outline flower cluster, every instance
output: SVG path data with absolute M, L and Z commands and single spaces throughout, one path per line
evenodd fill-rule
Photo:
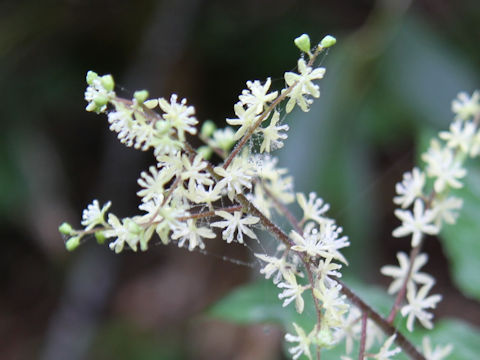
M 293 344 L 289 350 L 294 360 L 303 355 L 312 360 L 311 347 L 326 349 L 345 340 L 346 355 L 350 356 L 354 342 L 362 337 L 364 352 L 377 345 L 377 354 L 368 353 L 369 358 L 389 360 L 401 350 L 397 347 L 391 349 L 397 334 L 385 337 L 364 308 L 355 301 L 340 281 L 342 265 L 349 265 L 341 251 L 350 244 L 341 227 L 326 215 L 330 206 L 314 192 L 307 195 L 294 192 L 292 178 L 270 153 L 282 146 L 290 126 L 283 123 L 285 116 L 297 106 L 307 112 L 314 99 L 320 96 L 318 81 L 324 77 L 324 67 L 315 67 L 315 61 L 321 52 L 335 43 L 335 38 L 328 36 L 312 49 L 308 35 L 301 35 L 294 42 L 303 53 L 297 63 L 298 72 L 284 73 L 285 87 L 277 90 L 271 89 L 272 79 L 248 81 L 233 109 L 234 117 L 225 119 L 228 126 L 218 129 L 212 121 L 205 121 L 199 131 L 194 107 L 173 93 L 169 98 L 148 99 L 148 91 L 136 91 L 132 99 L 119 98 L 115 92 L 115 84 L 111 75 L 100 76 L 92 71 L 87 74 L 88 87 L 85 93 L 88 111 L 107 113 L 110 130 L 116 132 L 121 143 L 144 151 L 152 149 L 156 163 L 140 174 L 138 180 L 139 214 L 121 219 L 110 212 L 111 202 L 101 205 L 96 199 L 84 210 L 81 223 L 84 228 L 76 231 L 67 223 L 60 225 L 60 232 L 67 237 L 66 248 L 73 251 L 88 235 L 94 235 L 99 243 L 109 242 L 109 247 L 117 253 L 129 249 L 146 251 L 155 233 L 163 244 L 173 243 L 192 251 L 205 248 L 207 242 L 219 237 L 228 243 L 247 243 L 247 238 L 258 240 L 255 228 L 261 226 L 281 242 L 275 254 L 255 254 L 263 266 L 259 271 L 277 286 L 283 307 L 293 306 L 300 315 L 305 309 L 305 296 L 313 297 L 317 321 L 313 329 L 304 329 L 296 323 L 292 324 L 293 332 L 285 334 L 285 340 Z M 399 294 L 400 302 L 406 294 L 407 303 L 399 311 L 406 318 L 407 328 L 412 331 L 416 319 L 427 328 L 432 328 L 433 315 L 429 312 L 441 299 L 440 295 L 427 295 L 435 283 L 433 277 L 420 271 L 427 261 L 427 255 L 420 252 L 424 234 L 437 235 L 445 223 L 454 223 L 463 200 L 449 194 L 450 189 L 460 188 L 466 171 L 463 167 L 464 159 L 480 154 L 480 134 L 478 127 L 480 108 L 480 94 L 476 92 L 470 97 L 462 92 L 452 104 L 456 117 L 448 132 L 441 132 L 439 137 L 422 157 L 426 164 L 424 171 L 417 167 L 406 173 L 397 185 L 394 203 L 400 206 L 394 213 L 403 223 L 392 232 L 394 237 L 411 236 L 412 254 L 398 253 L 399 266 L 384 266 L 380 272 L 394 278 L 387 292 Z M 448 355 L 452 347 L 432 349 L 429 338 L 423 343 L 426 358 L 439 360 Z M 283 216 L 290 222 L 290 228 L 282 229 L 273 222 L 274 214 Z M 187 142 L 190 136 L 197 136 L 205 144 L 195 149 Z M 303 216 L 298 221 L 287 207 L 295 202 Z M 253 138 L 262 140 L 259 146 L 246 146 Z

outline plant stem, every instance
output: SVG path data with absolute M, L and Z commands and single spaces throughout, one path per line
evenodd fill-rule
M 361 327 L 361 334 L 360 347 L 358 360 L 364 360 L 365 348 L 366 344 L 367 326 L 368 315 L 367 312 L 363 312 L 361 320 L 362 320 Z

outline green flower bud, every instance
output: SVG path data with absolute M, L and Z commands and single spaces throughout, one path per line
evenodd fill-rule
M 68 251 L 74 251 L 80 244 L 80 242 L 81 236 L 74 236 L 76 237 L 72 237 L 66 241 L 65 246 Z
M 306 53 L 307 53 L 310 51 L 311 45 L 309 36 L 306 34 L 302 34 L 301 36 L 297 37 L 294 41 L 295 45 L 302 51 Z
M 148 91 L 146 90 L 142 90 L 138 91 L 135 91 L 134 95 L 134 99 L 140 104 L 143 104 L 147 99 L 149 95 Z
M 128 221 L 127 228 L 130 233 L 137 235 L 141 233 L 142 229 L 138 224 L 131 220 L 126 220 Z
M 103 106 L 105 106 L 108 102 L 109 101 L 108 97 L 101 95 L 99 95 L 94 98 L 94 102 L 97 107 L 100 108 Z
M 158 100 L 156 99 L 151 99 L 146 101 L 145 100 L 144 104 L 147 108 L 151 109 L 155 108 L 158 104 Z
M 161 135 L 166 134 L 170 129 L 171 128 L 167 121 L 158 121 L 155 123 L 155 127 Z
M 65 222 L 61 224 L 58 229 L 61 234 L 66 235 L 72 235 L 74 230 L 73 229 L 70 224 L 69 224 Z
M 104 88 L 108 91 L 112 91 L 113 90 L 115 85 L 113 77 L 109 74 L 110 75 L 105 75 L 101 77 L 101 83 Z
M 327 48 L 333 46 L 336 42 L 336 38 L 330 35 L 328 35 L 324 37 L 320 43 L 320 46 L 323 48 Z
M 202 125 L 201 130 L 201 135 L 207 138 L 211 137 L 216 129 L 216 126 L 214 122 L 210 120 L 206 120 Z
M 213 150 L 208 146 L 202 146 L 197 149 L 197 152 L 203 159 L 208 160 L 210 159 L 213 153 Z
M 86 77 L 86 81 L 88 85 L 92 85 L 94 81 L 94 80 L 98 78 L 98 74 L 92 71 L 88 71 Z
M 98 244 L 102 245 L 104 244 L 106 239 L 107 239 L 103 231 L 98 231 L 94 234 Z

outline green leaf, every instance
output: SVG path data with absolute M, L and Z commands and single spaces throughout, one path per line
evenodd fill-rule
M 451 264 L 450 269 L 455 283 L 465 295 L 480 300 L 480 278 L 478 275 L 478 269 L 480 265 L 480 244 L 478 237 L 480 233 L 480 223 L 478 217 L 480 213 L 480 170 L 477 168 L 468 167 L 468 174 L 464 180 L 464 187 L 453 194 L 463 199 L 464 204 L 456 224 L 454 225 L 445 225 L 440 235 L 440 238 L 445 249 L 446 254 Z
M 316 316 L 314 315 L 312 298 L 308 295 L 304 296 L 305 304 L 305 309 L 303 315 L 297 313 L 294 304 L 289 304 L 286 308 L 282 307 L 282 301 L 278 298 L 279 290 L 271 281 L 259 280 L 239 287 L 215 304 L 207 311 L 206 315 L 213 317 L 240 324 L 261 323 L 275 323 L 280 324 L 285 328 L 290 329 L 293 322 L 295 322 L 304 329 L 312 329 L 315 323 Z

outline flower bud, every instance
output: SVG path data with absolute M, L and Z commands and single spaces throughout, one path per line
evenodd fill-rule
M 202 125 L 201 130 L 201 134 L 202 136 L 207 138 L 211 137 L 216 129 L 216 126 L 214 122 L 210 120 L 206 120 Z
M 302 34 L 301 36 L 297 37 L 294 41 L 295 45 L 302 51 L 306 53 L 308 53 L 309 52 L 311 47 L 310 40 L 309 36 L 306 34 Z
M 94 234 L 98 244 L 103 245 L 105 243 L 106 237 L 103 231 L 98 231 Z
M 61 234 L 66 235 L 72 235 L 73 233 L 73 229 L 69 223 L 64 222 L 64 223 L 61 224 L 58 229 Z
M 112 75 L 108 74 L 110 75 L 105 75 L 101 77 L 101 83 L 104 88 L 108 91 L 112 91 L 113 90 L 115 85 Z
M 140 104 L 143 104 L 147 99 L 149 95 L 148 91 L 146 90 L 142 90 L 138 91 L 135 91 L 134 95 L 134 99 Z
M 66 241 L 65 246 L 68 251 L 73 251 L 80 245 L 80 241 L 81 237 L 79 236 L 74 236 L 76 237 L 72 237 Z
M 336 42 L 336 38 L 330 35 L 328 35 L 324 37 L 320 43 L 320 46 L 323 48 L 327 48 L 333 46 Z
M 94 102 L 97 107 L 100 108 L 103 106 L 105 106 L 108 102 L 109 101 L 108 97 L 101 95 L 99 95 L 94 98 Z
M 197 149 L 197 153 L 205 160 L 209 160 L 211 157 L 213 153 L 212 149 L 208 146 L 202 146 Z
M 92 85 L 94 81 L 94 80 L 98 78 L 98 74 L 92 71 L 88 71 L 86 77 L 86 81 L 88 85 Z

